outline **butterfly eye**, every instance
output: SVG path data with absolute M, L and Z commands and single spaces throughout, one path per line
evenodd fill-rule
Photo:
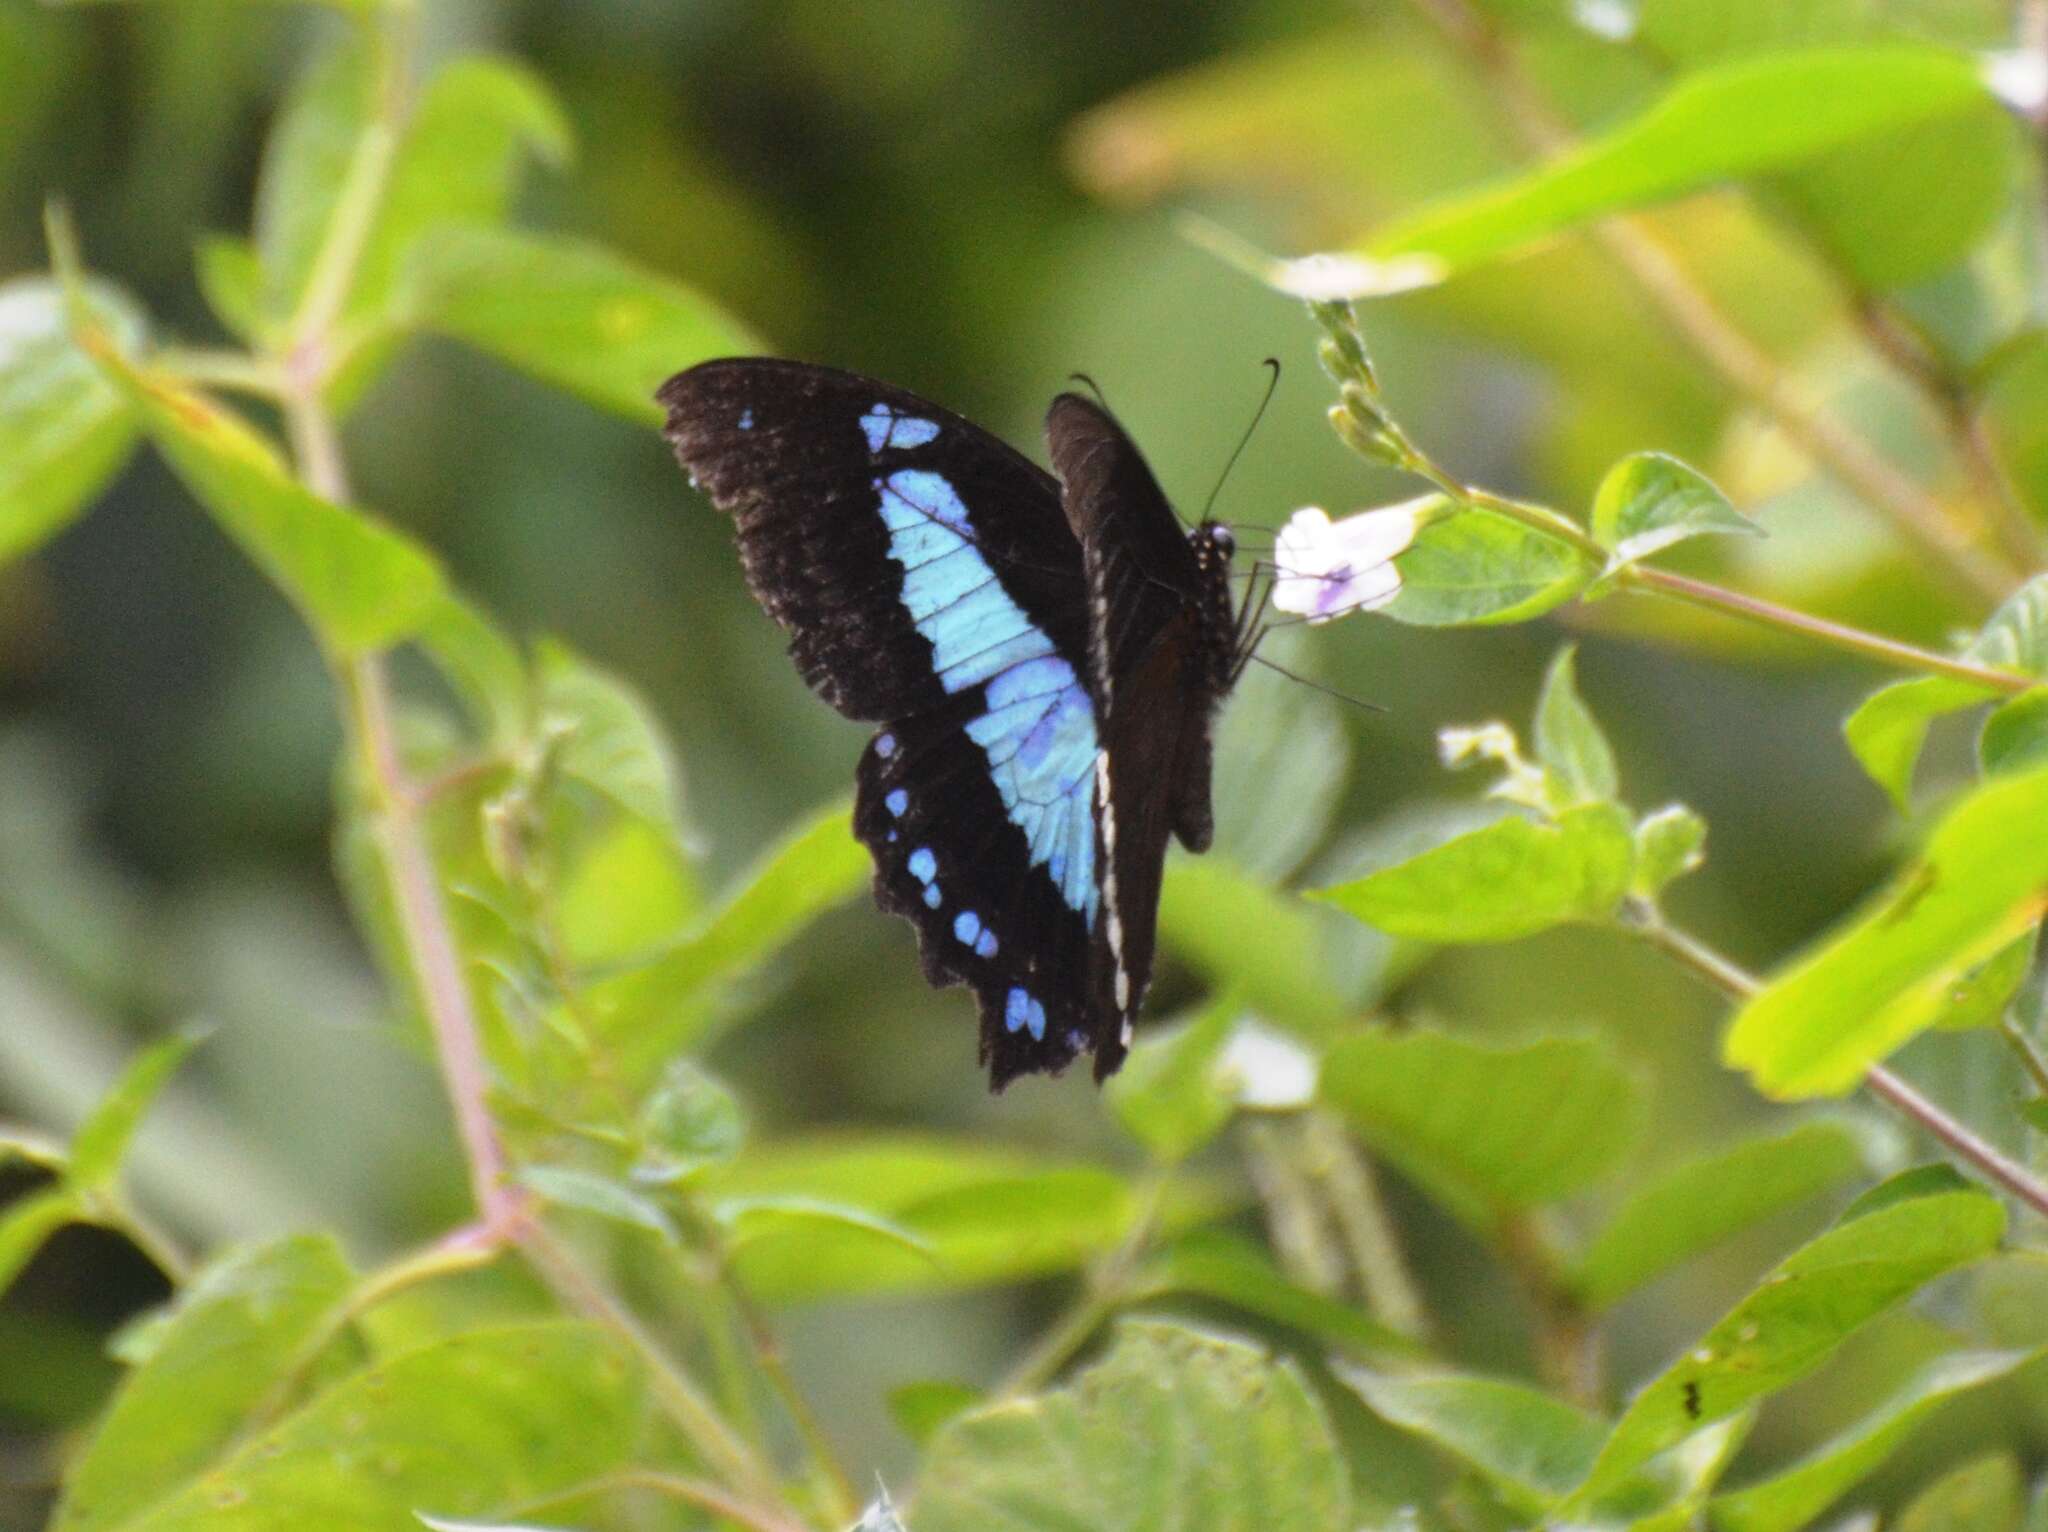
M 1208 530 L 1209 540 L 1223 558 L 1228 559 L 1234 555 L 1235 547 L 1235 538 L 1228 528 L 1220 525 L 1212 525 Z

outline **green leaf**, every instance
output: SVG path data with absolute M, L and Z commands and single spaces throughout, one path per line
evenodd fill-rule
M 1368 1357 L 1411 1356 L 1421 1349 L 1415 1341 L 1356 1308 L 1299 1285 L 1285 1275 L 1258 1244 L 1224 1230 L 1196 1230 L 1147 1262 L 1132 1279 L 1132 1295 L 1148 1299 L 1183 1295 L 1216 1301 L 1317 1338 L 1350 1353 Z
M 680 841 L 689 842 L 678 805 L 677 775 L 666 739 L 651 709 L 635 691 L 554 640 L 538 643 L 535 652 L 542 726 L 566 730 L 558 761 L 560 772 L 595 787 L 627 810 L 667 830 Z
M 1410 546 L 1393 561 L 1402 578 L 1400 592 L 1384 610 L 1386 616 L 1417 626 L 1488 625 L 1526 621 L 1547 612 L 1580 592 L 1596 573 L 1584 557 L 1569 544 L 1538 532 L 1520 522 L 1488 511 L 1469 510 L 1423 527 Z
M 1670 804 L 1646 815 L 1635 824 L 1631 892 L 1654 900 L 1671 881 L 1697 868 L 1703 862 L 1707 825 L 1699 816 L 1683 804 Z
M 1169 858 L 1159 909 L 1160 944 L 1194 968 L 1216 989 L 1234 989 L 1244 1005 L 1277 1023 L 1311 1035 L 1325 1033 L 1352 1013 L 1331 978 L 1327 931 L 1317 910 L 1237 869 L 1220 856 Z
M 4 1293 L 52 1234 L 83 1216 L 76 1192 L 69 1185 L 57 1184 L 22 1195 L 0 1209 L 0 1295 Z
M 1984 775 L 2016 773 L 2048 766 L 2048 690 L 2036 690 L 2014 698 L 1988 713 L 1978 739 L 1978 759 Z
M 252 241 L 233 235 L 211 234 L 200 237 L 195 250 L 195 273 L 201 293 L 226 331 L 247 342 L 267 341 L 273 328 L 263 309 L 264 275 L 260 257 Z
M 1755 1484 L 1722 1495 L 1713 1501 L 1709 1513 L 1714 1532 L 1794 1532 L 1810 1524 L 1848 1489 L 1888 1459 L 1931 1413 L 1952 1397 L 2008 1376 L 2035 1352 L 1963 1351 L 1940 1356 L 1926 1364 L 1874 1410 L 1787 1468 Z
M 951 1423 L 935 1440 L 919 1476 L 916 1532 L 987 1532 L 991 1527 L 1174 1528 L 1195 1532 L 1355 1532 L 1348 1475 L 1322 1410 L 1292 1364 L 1275 1364 L 1254 1347 L 1170 1325 L 1125 1321 L 1109 1354 L 1066 1389 L 973 1411 Z
M 125 458 L 137 434 L 132 406 L 74 342 L 61 288 L 52 280 L 30 277 L 0 284 L 0 566 L 34 548 L 76 517 Z M 87 289 L 87 302 L 100 325 L 124 351 L 140 345 L 145 324 L 131 300 L 110 287 L 96 284 Z
M 1983 962 L 1964 973 L 1950 986 L 1934 1025 L 1943 1030 L 1961 1031 L 1996 1026 L 2029 974 L 2036 943 L 2036 933 L 2030 929 Z
M 2017 1532 L 2023 1512 L 2024 1481 L 2018 1461 L 2008 1452 L 1982 1457 L 1946 1474 L 1909 1503 L 1895 1520 L 1896 1532 Z
M 136 1129 L 158 1094 L 205 1035 L 188 1030 L 159 1041 L 139 1053 L 81 1123 L 71 1140 L 69 1179 L 80 1189 L 97 1190 L 114 1182 Z
M 1764 1093 L 1783 1098 L 1842 1093 L 1854 1088 L 1869 1067 L 1937 1020 L 1956 978 L 1987 959 L 2033 923 L 2040 890 L 2048 884 L 2048 770 L 1985 782 L 1961 802 L 1933 833 L 1920 860 L 1843 929 L 1774 977 L 1738 1013 L 1723 1043 L 1727 1063 L 1747 1070 Z
M 439 568 L 432 556 L 407 536 L 362 513 L 317 497 L 289 476 L 272 446 L 229 409 L 163 375 L 146 372 L 109 351 L 100 357 L 140 405 L 152 439 L 188 488 L 259 567 L 290 598 L 325 646 L 345 656 L 388 647 L 418 630 L 434 610 L 443 590 Z
M 1718 488 L 1690 466 L 1666 454 L 1649 452 L 1630 455 L 1607 473 L 1596 495 L 1592 517 L 1592 533 L 1611 553 L 1603 581 L 1617 571 L 1688 539 L 1711 534 L 1763 535 L 1763 529 L 1737 512 Z
M 652 425 L 662 419 L 653 392 L 673 372 L 714 357 L 761 351 L 760 342 L 703 296 L 595 247 L 561 239 L 473 228 L 442 230 L 423 240 L 410 272 L 408 310 L 426 327 L 478 348 L 529 374 L 629 418 Z
M 1863 1167 L 1863 1142 L 1847 1124 L 1817 1120 L 1776 1136 L 1751 1139 L 1674 1165 L 1634 1192 L 1602 1229 L 1572 1270 L 1570 1283 L 1585 1304 L 1601 1309 L 1735 1233 L 1792 1206 L 1804 1203 L 1856 1176 Z
M 300 305 L 357 154 L 376 151 L 366 135 L 378 86 L 372 49 L 363 30 L 352 27 L 340 30 L 295 81 L 265 145 L 258 179 L 254 217 L 255 245 L 263 273 L 262 306 L 272 327 L 283 325 Z
M 1235 1093 L 1218 1063 L 1242 1013 L 1242 1004 L 1236 996 L 1226 992 L 1193 1018 L 1171 1028 L 1153 1029 L 1135 1041 L 1121 1070 L 1104 1085 L 1104 1100 L 1124 1128 L 1160 1164 L 1175 1164 L 1215 1137 L 1235 1111 Z
M 1528 1516 L 1539 1516 L 1582 1481 L 1590 1469 L 1608 1432 L 1607 1422 L 1521 1383 L 1444 1371 L 1382 1372 L 1340 1363 L 1333 1370 L 1379 1417 L 1445 1450 L 1481 1474 L 1512 1508 Z
M 1633 854 L 1632 830 L 1626 814 L 1613 804 L 1589 804 L 1565 811 L 1553 825 L 1512 813 L 1404 861 L 1344 884 L 1310 892 L 1389 934 L 1429 941 L 1464 943 L 1509 941 L 1573 920 L 1598 921 L 1609 918 L 1628 888 Z
M 983 1390 L 948 1380 L 922 1380 L 893 1388 L 887 1397 L 890 1414 L 902 1431 L 919 1447 L 925 1447 L 941 1427 L 983 1401 L 986 1396 Z
M 1587 1501 L 1618 1485 L 1650 1459 L 1712 1423 L 1727 1419 L 1812 1371 L 1856 1330 L 1938 1276 L 1990 1253 L 2003 1235 L 2005 1215 L 1997 1200 L 1977 1191 L 1952 1191 L 1912 1197 L 1847 1220 L 1791 1254 L 1709 1331 L 1700 1344 L 1639 1390 L 1613 1432 L 1575 1501 Z
M 510 741 L 530 727 L 531 690 L 526 663 L 517 646 L 483 612 L 454 590 L 445 587 L 426 615 L 415 636 L 422 649 L 461 698 L 476 725 L 495 741 Z
M 1848 717 L 1843 727 L 1850 750 L 1866 772 L 1888 793 L 1902 813 L 1910 812 L 1913 775 L 1929 729 L 1936 718 L 1996 697 L 1991 689 L 1949 677 L 1929 676 L 1891 683 L 1866 698 Z
M 722 1197 L 710 1204 L 713 1216 L 730 1231 L 729 1248 L 738 1252 L 757 1239 L 812 1228 L 827 1228 L 872 1237 L 938 1265 L 930 1244 L 916 1233 L 890 1219 L 860 1207 L 824 1199 L 793 1195 Z
M 1477 265 L 1601 217 L 1684 195 L 1721 182 L 1782 170 L 1849 144 L 1981 108 L 1989 97 L 1971 59 L 1927 46 L 1816 48 L 1732 61 L 1689 72 L 1642 114 L 1529 172 L 1425 207 L 1372 238 L 1364 252 L 1373 257 L 1427 256 L 1449 271 Z
M 1322 1097 L 1341 1112 L 1364 1140 L 1467 1220 L 1484 1229 L 1504 1210 L 1538 1206 L 1566 1197 L 1608 1173 L 1634 1144 L 1641 1119 L 1641 1085 L 1602 1043 L 1590 1038 L 1551 1037 L 1512 1047 L 1485 1045 L 1432 1031 L 1361 1031 L 1332 1046 L 1323 1063 Z
M 1576 644 L 1566 644 L 1555 656 L 1546 674 L 1534 717 L 1534 748 L 1539 761 L 1562 787 L 1559 806 L 1612 800 L 1618 792 L 1618 774 L 1612 749 L 1578 690 L 1575 668 Z
M 737 1101 L 727 1087 L 686 1057 L 670 1062 L 660 1083 L 649 1094 L 637 1115 L 642 1148 L 631 1173 L 637 1182 L 665 1185 L 684 1180 L 709 1167 L 729 1162 L 739 1151 L 745 1139 L 745 1122 Z
M 52 1532 L 93 1532 L 135 1525 L 144 1514 L 197 1484 L 202 1474 L 248 1430 L 268 1424 L 264 1416 L 290 1404 L 289 1386 L 337 1327 L 355 1281 L 336 1241 L 328 1235 L 299 1235 L 229 1252 L 215 1259 L 189 1283 L 153 1334 L 149 1356 L 124 1379 L 95 1434 L 69 1470 Z
M 681 1238 L 670 1216 L 649 1196 L 606 1175 L 571 1166 L 533 1165 L 522 1167 L 514 1178 L 549 1202 L 651 1232 L 668 1245 L 680 1247 Z
M 243 1441 L 196 1482 L 121 1524 L 131 1532 L 267 1532 L 283 1523 L 305 1527 L 405 1527 L 417 1511 L 474 1519 L 510 1505 L 550 1500 L 623 1464 L 641 1433 L 642 1392 L 636 1367 L 596 1326 L 560 1322 L 517 1325 L 459 1333 L 354 1373 L 275 1426 Z

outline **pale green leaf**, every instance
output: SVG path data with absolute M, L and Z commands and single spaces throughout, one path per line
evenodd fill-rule
M 1168 861 L 1159 910 L 1159 943 L 1199 972 L 1214 989 L 1233 988 L 1247 1007 L 1291 1029 L 1313 1035 L 1325 1033 L 1350 1013 L 1331 976 L 1331 932 L 1316 909 L 1238 870 L 1220 857 L 1173 856 Z
M 563 774 L 593 786 L 632 813 L 662 827 L 679 840 L 689 842 L 678 802 L 677 772 L 664 732 L 647 703 L 630 687 L 586 661 L 563 644 L 549 640 L 535 648 L 539 708 L 543 727 L 564 732 L 557 765 Z
M 1476 265 L 1607 215 L 1660 202 L 1719 183 L 1787 169 L 1845 145 L 1982 108 L 1989 96 L 1973 61 L 1939 49 L 1908 46 L 1818 48 L 1735 60 L 1687 73 L 1644 112 L 1531 171 L 1427 206 L 1376 235 L 1365 248 L 1372 257 L 1428 256 L 1447 271 Z
M 983 1401 L 986 1396 L 983 1390 L 949 1380 L 922 1380 L 893 1388 L 887 1397 L 890 1414 L 904 1434 L 920 1447 L 926 1446 L 941 1427 Z
M 1579 693 L 1575 671 L 1576 645 L 1568 644 L 1558 651 L 1547 671 L 1537 705 L 1533 729 L 1536 758 L 1562 787 L 1560 806 L 1613 800 L 1618 791 L 1618 773 L 1611 746 Z
M 1944 714 L 1980 703 L 1997 695 L 1992 689 L 1945 676 L 1927 676 L 1891 683 L 1864 699 L 1845 721 L 1844 732 L 1851 751 L 1867 773 L 1889 794 L 1901 812 L 1910 812 L 1913 774 L 1933 720 Z
M 572 1166 L 531 1165 L 520 1168 L 515 1179 L 555 1206 L 571 1208 L 651 1233 L 667 1244 L 680 1247 L 681 1238 L 670 1216 L 651 1196 L 603 1174 Z
M 1182 1295 L 1214 1301 L 1312 1336 L 1353 1355 L 1368 1357 L 1411 1356 L 1421 1349 L 1416 1342 L 1355 1307 L 1299 1285 L 1277 1267 L 1261 1245 L 1225 1230 L 1203 1229 L 1194 1232 L 1148 1261 L 1132 1279 L 1132 1297 L 1150 1299 Z
M 746 1125 L 739 1104 L 728 1088 L 689 1058 L 672 1059 L 661 1080 L 642 1103 L 637 1118 L 641 1149 L 631 1172 L 635 1181 L 663 1185 L 686 1179 L 709 1167 L 728 1162 L 738 1153 L 745 1139 Z
M 1943 1000 L 1934 1025 L 1943 1030 L 1959 1031 L 1996 1026 L 2028 976 L 2036 947 L 2036 931 L 2028 930 L 1980 964 L 1964 972 L 1950 986 Z
M 1837 1094 L 1853 1089 L 1868 1068 L 1937 1020 L 1956 979 L 2012 941 L 2037 919 L 2040 890 L 2048 884 L 2048 770 L 1985 782 L 1955 807 L 1930 837 L 1921 858 L 1842 929 L 1775 976 L 1737 1014 L 1722 1049 L 1729 1064 L 1749 1071 L 1760 1089 L 1779 1098 Z
M 200 237 L 195 249 L 195 275 L 203 297 L 225 329 L 244 341 L 259 342 L 268 338 L 273 327 L 264 310 L 264 274 L 260 258 L 252 242 L 239 236 L 211 234 Z
M 278 326 L 291 317 L 302 301 L 356 156 L 376 151 L 366 134 L 378 86 L 372 48 L 361 28 L 339 29 L 296 80 L 266 140 L 257 183 L 254 219 L 255 247 L 262 271 L 261 306 L 270 326 Z
M 135 1131 L 154 1100 L 204 1036 L 189 1030 L 161 1040 L 140 1052 L 77 1128 L 71 1141 L 69 1179 L 82 1189 L 100 1189 L 116 1179 Z
M 1761 1481 L 1715 1498 L 1709 1513 L 1714 1532 L 1795 1532 L 1811 1524 L 1829 1505 L 1888 1458 L 1939 1406 L 1954 1396 L 2006 1377 L 2034 1354 L 2014 1351 L 1963 1351 L 1937 1357 L 1925 1365 L 1869 1413 L 1786 1468 Z
M 312 1350 L 333 1335 L 355 1280 L 337 1243 L 327 1235 L 300 1235 L 228 1252 L 201 1269 L 153 1331 L 146 1359 L 126 1376 L 93 1436 L 68 1471 L 52 1532 L 93 1532 L 135 1525 L 139 1517 L 194 1485 L 244 1431 L 269 1424 L 262 1414 L 288 1406 L 293 1378 L 313 1360 Z
M 1641 1085 L 1602 1043 L 1590 1038 L 1548 1037 L 1518 1046 L 1492 1046 L 1432 1031 L 1386 1032 L 1355 1032 L 1331 1048 L 1324 1061 L 1320 1091 L 1366 1142 L 1469 1221 L 1485 1229 L 1504 1211 L 1537 1206 L 1568 1196 L 1608 1173 L 1634 1145 L 1641 1119 Z
M 530 727 L 531 691 L 526 663 L 517 646 L 486 615 L 456 591 L 445 588 L 426 615 L 414 638 L 461 698 L 476 725 L 494 739 L 507 741 Z
M 2048 690 L 2039 690 L 2021 695 L 1989 711 L 1979 735 L 1977 754 L 1984 775 L 2022 772 L 2048 766 Z
M 128 453 L 136 434 L 134 408 L 72 338 L 62 291 L 53 280 L 26 278 L 0 284 L 0 565 L 33 549 L 80 513 Z M 143 319 L 131 300 L 110 287 L 95 283 L 86 289 L 86 301 L 115 346 L 130 351 L 142 341 Z
M 1230 1119 L 1236 1106 L 1232 1084 L 1218 1063 L 1242 1012 L 1241 1001 L 1228 991 L 1191 1018 L 1173 1027 L 1149 1029 L 1134 1042 L 1121 1069 L 1105 1083 L 1103 1099 L 1122 1126 L 1161 1164 L 1179 1162 L 1214 1137 Z
M 1727 1419 L 1812 1371 L 1858 1328 L 1899 1303 L 1932 1279 L 1994 1251 L 2004 1231 L 2005 1215 L 1996 1199 L 1977 1191 L 1944 1191 L 1900 1200 L 1846 1220 L 1793 1253 L 1707 1332 L 1698 1345 L 1636 1392 L 1575 1500 L 1591 1500 L 1619 1485 L 1646 1462 L 1706 1426 Z
M 508 364 L 605 408 L 653 426 L 662 419 L 653 392 L 672 373 L 710 358 L 760 351 L 759 341 L 705 297 L 590 244 L 483 228 L 443 229 L 424 238 L 409 271 L 409 312 L 422 325 L 496 356 Z
M 0 1209 L 0 1295 L 6 1290 L 53 1233 L 83 1216 L 75 1190 L 61 1183 L 24 1194 Z
M 911 1229 L 865 1208 L 827 1199 L 784 1194 L 714 1198 L 710 1205 L 712 1216 L 729 1230 L 729 1249 L 737 1252 L 758 1239 L 820 1227 L 868 1236 L 938 1264 L 930 1243 Z
M 1994 1453 L 1977 1459 L 1945 1474 L 1907 1504 L 1895 1521 L 1896 1532 L 2017 1532 L 2022 1517 L 2025 1481 L 2018 1461 L 2009 1453 Z
M 1439 942 L 1497 942 L 1521 938 L 1569 921 L 1599 921 L 1610 917 L 1628 887 L 1633 857 L 1632 829 L 1625 813 L 1612 804 L 1589 804 L 1565 811 L 1552 825 L 1513 813 L 1363 878 L 1312 893 L 1389 934 Z
M 1469 510 L 1423 527 L 1407 550 L 1393 561 L 1401 577 L 1401 591 L 1384 610 L 1386 616 L 1414 625 L 1433 626 L 1510 623 L 1533 619 L 1581 592 L 1597 571 L 1569 544 L 1536 531 L 1518 521 L 1484 510 Z
M 1676 458 L 1646 451 L 1625 459 L 1608 472 L 1597 491 L 1592 516 L 1592 534 L 1611 552 L 1607 575 L 1688 539 L 1711 534 L 1763 535 L 1760 526 L 1736 512 L 1723 493 L 1701 474 Z
M 918 1532 L 984 1532 L 1004 1528 L 1174 1528 L 1184 1532 L 1356 1532 L 1347 1471 L 1321 1407 L 1291 1364 L 1274 1362 L 1254 1347 L 1166 1324 L 1126 1321 L 1109 1355 L 1079 1376 L 1069 1388 L 971 1411 L 940 1431 L 921 1469 L 914 1522 Z
M 1606 1306 L 1731 1235 L 1785 1209 L 1806 1202 L 1854 1177 L 1863 1167 L 1863 1141 L 1847 1124 L 1818 1120 L 1777 1136 L 1753 1139 L 1675 1164 L 1635 1191 L 1611 1217 L 1575 1265 L 1569 1281 L 1585 1303 L 1597 1308 Z
M 1683 804 L 1671 804 L 1645 815 L 1634 827 L 1634 863 L 1630 889 L 1642 897 L 1653 899 L 1674 879 L 1697 868 L 1703 861 L 1707 827 L 1703 819 Z

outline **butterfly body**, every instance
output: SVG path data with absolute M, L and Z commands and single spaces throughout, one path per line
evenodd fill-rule
M 996 1089 L 1020 1073 L 1058 1070 L 1091 1051 L 1098 1080 L 1121 1064 L 1151 968 L 1161 872 L 1169 834 L 1198 851 L 1211 841 L 1209 721 L 1235 670 L 1228 532 L 1210 523 L 1185 533 L 1134 445 L 1103 408 L 1073 393 L 1057 397 L 1046 422 L 1056 478 L 963 418 L 903 391 L 854 374 L 768 358 L 708 362 L 672 378 L 660 392 L 679 461 L 734 523 L 749 587 L 791 637 L 791 653 L 807 682 L 843 714 L 879 725 L 858 765 L 854 830 L 874 856 L 876 901 L 915 924 L 927 980 L 971 985 L 981 1005 L 981 1054 Z

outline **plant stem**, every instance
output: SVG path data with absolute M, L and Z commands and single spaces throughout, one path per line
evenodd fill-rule
M 1409 1336 L 1426 1338 L 1431 1329 L 1428 1313 L 1410 1273 L 1397 1229 L 1385 1207 L 1371 1161 L 1358 1151 L 1349 1135 L 1325 1112 L 1309 1115 L 1304 1132 L 1327 1190 L 1333 1220 L 1346 1247 L 1368 1312 L 1391 1328 Z
M 2000 1017 L 1998 1030 L 2032 1082 L 2037 1095 L 2048 1099 L 2048 1060 L 2022 1027 L 2007 1014 Z
M 1945 1146 L 1956 1158 L 2042 1216 L 2048 1216 L 2048 1185 L 1882 1065 L 1870 1067 L 1863 1078 L 1864 1087 Z M 1633 922 L 1631 929 L 1716 989 L 1737 1000 L 1750 998 L 1763 987 L 1758 979 L 1704 943 L 1652 914 Z
M 1736 391 L 1768 416 L 1806 455 L 1878 510 L 1930 560 L 1930 568 L 1973 604 L 2000 600 L 2014 583 L 2013 571 L 1959 531 L 1939 501 L 1889 462 L 1864 438 L 1801 399 L 1767 353 L 1731 322 L 1639 219 L 1614 214 L 1591 227 L 1594 239 L 1635 281 L 1673 327 Z M 1525 75 L 1493 25 L 1466 0 L 1412 0 L 1418 10 L 1469 59 L 1506 111 L 1526 146 L 1544 155 L 1556 155 L 1574 144 L 1573 131 Z
M 1599 1325 L 1559 1280 L 1557 1256 L 1551 1239 L 1533 1215 L 1525 1212 L 1502 1215 L 1498 1226 L 1501 1251 L 1535 1315 L 1535 1337 L 1539 1366 L 1545 1378 L 1569 1401 L 1591 1411 L 1603 1407 L 1604 1348 Z

